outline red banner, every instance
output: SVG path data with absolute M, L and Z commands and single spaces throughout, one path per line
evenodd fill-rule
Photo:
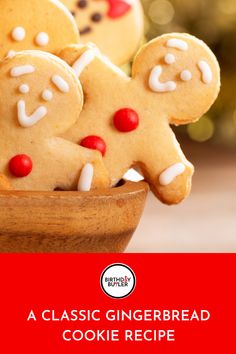
M 71 353 L 158 353 L 162 354 L 175 353 L 187 354 L 202 353 L 236 353 L 235 330 L 236 304 L 235 277 L 236 254 L 229 254 L 133 254 L 103 255 L 0 255 L 1 275 L 1 291 L 0 312 L 1 316 L 0 351 L 5 354 L 18 353 L 42 353 L 46 354 Z

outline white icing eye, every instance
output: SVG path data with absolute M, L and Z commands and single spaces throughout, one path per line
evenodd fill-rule
M 192 78 L 192 74 L 189 70 L 185 70 L 181 72 L 180 77 L 182 81 L 190 81 Z
M 169 53 L 167 54 L 166 54 L 164 59 L 166 64 L 170 64 L 168 65 L 175 63 L 176 59 L 174 55 Z
M 46 101 L 51 101 L 53 98 L 53 94 L 51 90 L 47 89 L 45 89 L 42 94 L 42 98 Z
M 35 41 L 38 46 L 43 46 L 41 47 L 48 45 L 49 41 L 49 37 L 47 33 L 43 32 L 42 32 L 38 33 L 38 34 L 35 39 Z
M 25 29 L 22 27 L 15 27 L 13 30 L 11 36 L 12 34 L 12 39 L 19 42 L 19 41 L 23 41 L 25 39 L 26 35 Z
M 19 88 L 19 92 L 23 94 L 25 94 L 29 92 L 30 90 L 28 85 L 26 84 L 22 84 Z

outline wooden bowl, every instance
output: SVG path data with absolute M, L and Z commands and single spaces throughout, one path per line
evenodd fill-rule
M 0 191 L 0 252 L 25 252 L 29 253 L 40 252 L 116 252 L 123 252 L 131 238 L 139 222 L 144 206 L 149 186 L 144 182 L 134 183 L 125 181 L 122 186 L 116 188 L 93 191 L 87 193 L 58 191 L 52 192 Z

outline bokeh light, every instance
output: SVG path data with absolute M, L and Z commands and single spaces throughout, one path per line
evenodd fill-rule
M 164 25 L 170 23 L 174 17 L 175 11 L 173 5 L 167 0 L 156 0 L 151 3 L 151 4 L 148 11 L 148 14 L 152 22 L 159 25 Z
M 191 124 L 188 125 L 187 130 L 190 137 L 191 138 L 196 141 L 200 142 L 204 142 L 208 140 L 213 136 L 214 132 L 214 125 L 210 118 L 206 115 L 202 117 L 198 122 Z

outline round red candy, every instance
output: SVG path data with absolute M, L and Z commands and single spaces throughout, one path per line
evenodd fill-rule
M 106 155 L 106 145 L 105 141 L 101 138 L 97 136 L 87 136 L 81 141 L 80 145 L 86 148 L 87 148 L 100 151 L 104 157 L 105 153 Z
M 114 116 L 114 124 L 117 130 L 121 132 L 130 132 L 136 129 L 138 129 L 137 128 L 139 124 L 139 116 L 136 111 L 133 110 L 129 108 L 123 108 L 116 112 Z
M 12 158 L 9 163 L 9 169 L 12 175 L 13 175 L 16 177 L 24 177 L 28 176 L 31 172 L 33 167 L 33 165 L 32 161 L 30 157 L 24 154 L 19 154 L 21 155 L 17 155 Z

